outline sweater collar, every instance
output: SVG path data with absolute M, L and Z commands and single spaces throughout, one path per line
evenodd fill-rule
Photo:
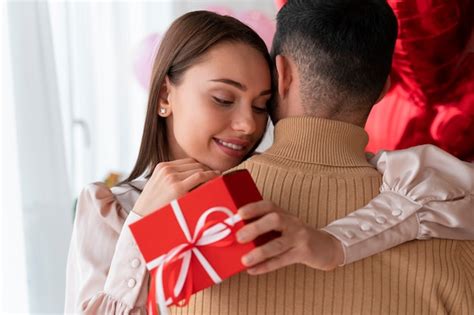
M 282 119 L 276 124 L 274 134 L 274 144 L 264 153 L 300 162 L 314 163 L 331 166 L 370 166 L 366 159 L 365 148 L 368 142 L 368 136 L 364 129 L 358 126 L 344 122 L 313 117 L 293 117 Z

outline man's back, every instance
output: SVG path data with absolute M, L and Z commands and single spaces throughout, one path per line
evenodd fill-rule
M 266 200 L 271 200 L 284 209 L 297 216 L 312 227 L 320 228 L 364 205 L 378 194 L 382 176 L 366 161 L 364 149 L 367 138 L 362 129 L 348 124 L 312 118 L 292 118 L 281 121 L 277 127 L 275 143 L 270 150 L 245 162 L 244 166 L 249 170 Z M 363 283 L 362 273 L 351 266 L 343 272 L 323 272 L 301 265 L 294 265 L 261 277 L 248 277 L 248 294 L 249 304 L 258 307 L 249 313 L 303 314 L 352 313 L 357 309 L 357 301 L 363 301 L 362 291 L 353 289 Z M 348 298 L 352 299 L 356 304 L 346 302 Z M 240 298 L 241 304 L 247 304 Z
M 465 291 L 469 280 L 463 261 L 474 257 L 460 257 L 468 252 L 461 248 L 469 243 L 443 240 L 415 241 L 330 272 L 319 271 L 302 265 L 294 265 L 260 276 L 251 276 L 243 272 L 192 297 L 189 305 L 182 313 L 197 314 L 421 314 L 468 313 L 473 294 Z M 265 200 L 271 200 L 313 227 L 320 228 L 364 205 L 378 194 L 382 176 L 366 161 L 364 150 L 368 138 L 362 128 L 346 123 L 314 118 L 298 118 L 283 119 L 276 127 L 275 143 L 267 152 L 253 157 L 239 167 L 249 169 Z M 180 313 L 179 309 L 172 312 Z

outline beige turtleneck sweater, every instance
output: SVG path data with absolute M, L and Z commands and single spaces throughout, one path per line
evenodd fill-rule
M 171 308 L 173 314 L 447 314 L 474 314 L 474 241 L 429 240 L 410 242 L 330 272 L 318 271 L 302 265 L 294 265 L 260 276 L 250 276 L 243 272 L 221 283 L 194 295 L 186 308 Z M 321 228 L 363 206 L 378 194 L 382 176 L 367 162 L 364 150 L 368 139 L 364 129 L 347 123 L 307 117 L 282 119 L 276 126 L 274 143 L 269 150 L 246 161 L 242 166 L 250 171 L 264 198 L 273 201 L 315 228 Z

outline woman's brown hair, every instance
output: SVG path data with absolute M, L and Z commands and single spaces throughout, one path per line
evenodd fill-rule
M 159 103 L 160 91 L 167 75 L 171 83 L 178 85 L 185 71 L 198 62 L 210 48 L 219 43 L 230 42 L 245 43 L 262 53 L 268 63 L 269 68 L 271 72 L 272 63 L 266 46 L 263 40 L 249 27 L 233 17 L 220 15 L 212 12 L 204 11 L 195 11 L 183 15 L 173 22 L 167 31 L 162 40 L 155 59 L 153 67 L 147 110 L 138 158 L 130 175 L 122 183 L 127 183 L 143 175 L 149 177 L 158 163 L 170 160 L 169 149 L 165 119 L 158 115 L 157 107 Z

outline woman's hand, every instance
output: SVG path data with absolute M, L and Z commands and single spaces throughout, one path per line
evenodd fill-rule
M 248 273 L 254 275 L 270 272 L 292 264 L 299 263 L 304 264 L 312 268 L 327 271 L 331 270 L 343 263 L 344 255 L 342 244 L 328 233 L 311 227 L 304 223 L 298 218 L 282 209 L 270 201 L 260 201 L 248 204 L 239 209 L 239 214 L 244 220 L 257 219 L 243 226 L 236 234 L 239 243 L 246 243 L 254 240 L 259 236 L 271 231 L 281 231 L 281 236 L 266 243 L 254 249 L 242 258 L 242 263 L 249 268 Z
M 159 163 L 155 168 L 152 175 L 148 181 L 136 202 L 132 211 L 142 216 L 146 216 L 177 198 L 183 195 L 195 187 L 220 175 L 220 171 L 214 171 L 190 158 L 186 158 L 168 162 Z

